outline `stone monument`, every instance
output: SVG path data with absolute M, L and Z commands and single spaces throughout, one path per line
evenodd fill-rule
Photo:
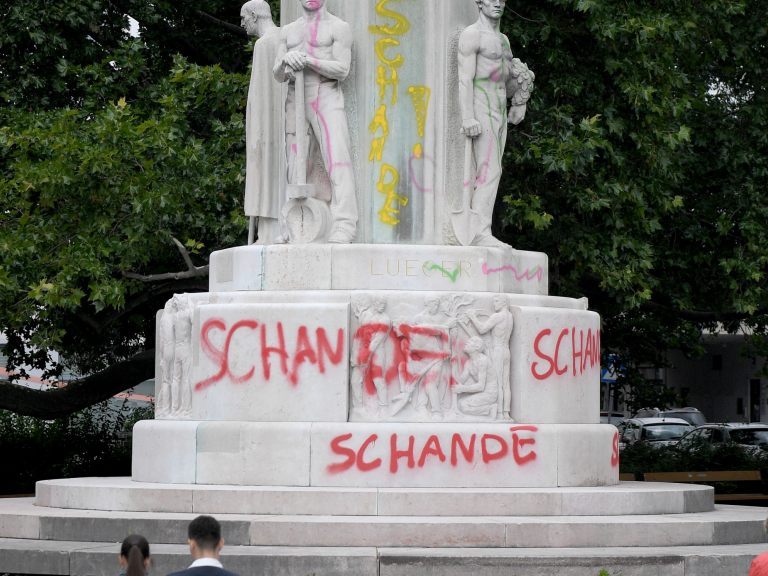
M 230 552 L 225 565 L 236 572 L 368 576 L 407 574 L 596 574 L 603 567 L 613 574 L 682 574 L 700 576 L 744 573 L 753 552 L 764 547 L 763 511 L 714 508 L 712 487 L 619 481 L 618 431 L 599 422 L 600 317 L 587 309 L 587 300 L 549 296 L 547 255 L 504 246 L 489 233 L 505 144 L 507 125 L 523 121 L 534 75 L 515 57 L 498 26 L 503 0 L 326 0 L 281 0 L 281 28 L 274 26 L 265 0 L 252 0 L 243 7 L 243 26 L 257 36 L 247 110 L 246 213 L 253 218 L 248 244 L 212 254 L 209 293 L 174 296 L 157 316 L 156 419 L 134 426 L 132 478 L 92 478 L 40 481 L 35 498 L 0 501 L 0 571 L 11 573 L 87 575 L 112 571 L 117 542 L 131 530 L 146 535 L 153 544 L 154 569 L 164 574 L 187 566 L 186 525 L 195 514 L 215 514 L 223 523 Z
M 343 487 L 522 487 L 606 486 L 618 483 L 615 428 L 599 424 L 600 318 L 583 301 L 548 296 L 547 255 L 512 249 L 490 235 L 491 215 L 500 180 L 508 124 L 523 121 L 534 75 L 512 55 L 509 40 L 498 30 L 504 3 L 499 0 L 456 0 L 448 11 L 436 0 L 392 4 L 386 1 L 283 0 L 281 28 L 275 27 L 263 0 L 252 0 L 243 7 L 245 26 L 257 32 L 249 100 L 247 190 L 255 183 L 270 209 L 259 212 L 260 222 L 277 214 L 276 235 L 211 255 L 210 293 L 177 297 L 158 319 L 160 393 L 156 421 L 139 423 L 134 432 L 135 451 L 154 455 L 135 462 L 134 479 L 142 482 Z M 192 335 L 181 352 L 176 325 L 188 316 Z

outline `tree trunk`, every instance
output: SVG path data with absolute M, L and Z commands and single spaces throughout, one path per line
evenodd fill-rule
M 44 390 L 37 390 L 5 381 L 0 381 L 0 409 L 5 409 L 23 415 L 47 419 L 52 419 L 65 416 L 110 398 L 114 395 L 133 387 L 154 376 L 155 350 L 151 349 L 140 353 L 126 360 L 95 374 L 72 381 L 61 387 Z

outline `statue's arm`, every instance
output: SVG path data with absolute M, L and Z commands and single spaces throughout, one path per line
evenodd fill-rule
M 525 64 L 513 57 L 509 41 L 507 37 L 503 35 L 504 57 L 505 76 L 507 97 L 512 103 L 509 111 L 508 118 L 509 123 L 515 125 L 519 124 L 524 119 L 527 109 L 527 102 L 533 89 L 533 81 L 535 77 Z
M 332 60 L 326 60 L 307 55 L 305 65 L 324 77 L 340 81 L 346 79 L 351 69 L 352 47 L 352 33 L 349 24 L 340 20 L 334 23 L 333 30 Z
M 474 315 L 470 315 L 469 317 L 476 329 L 480 334 L 485 334 L 491 330 L 498 323 L 494 313 L 486 322 L 481 321 Z
M 477 57 L 480 47 L 480 36 L 478 31 L 472 28 L 463 30 L 459 38 L 458 57 L 459 95 L 462 118 L 462 130 L 466 136 L 477 137 L 481 131 L 480 123 L 476 120 L 474 105 L 474 82 L 477 66 Z
M 283 83 L 289 79 L 286 73 L 286 65 L 284 61 L 284 58 L 287 52 L 287 39 L 286 32 L 284 29 L 280 31 L 280 36 L 277 49 L 277 52 L 273 69 L 273 75 L 278 82 Z
M 511 49 L 511 45 L 507 36 L 501 33 L 503 56 L 505 85 L 508 99 L 516 91 L 516 79 L 514 76 L 513 63 L 514 57 Z

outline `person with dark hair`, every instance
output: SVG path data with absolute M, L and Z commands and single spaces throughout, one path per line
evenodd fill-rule
M 170 574 L 169 576 L 238 576 L 224 569 L 220 559 L 220 554 L 224 544 L 220 524 L 213 516 L 201 515 L 190 522 L 188 529 L 188 543 L 193 562 L 187 569 Z
M 130 535 L 122 541 L 119 557 L 119 563 L 125 576 L 146 576 L 150 563 L 150 549 L 148 541 L 142 535 Z

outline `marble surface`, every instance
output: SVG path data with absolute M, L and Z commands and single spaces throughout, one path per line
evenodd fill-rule
M 543 253 L 505 248 L 464 247 L 425 245 L 388 245 L 354 244 L 350 245 L 273 245 L 269 246 L 255 245 L 237 247 L 215 252 L 211 255 L 210 292 L 290 290 L 390 290 L 499 292 L 515 294 L 548 295 L 548 258 Z
M 570 425 L 491 423 L 367 423 L 197 422 L 153 421 L 134 430 L 134 455 L 152 453 L 152 459 L 134 458 L 133 479 L 138 482 L 220 484 L 251 486 L 272 486 L 370 488 L 480 488 L 609 486 L 618 484 L 618 462 L 615 457 L 615 428 L 610 425 Z M 175 461 L 179 437 L 187 441 L 192 435 L 195 443 L 194 449 L 184 448 L 183 479 Z

